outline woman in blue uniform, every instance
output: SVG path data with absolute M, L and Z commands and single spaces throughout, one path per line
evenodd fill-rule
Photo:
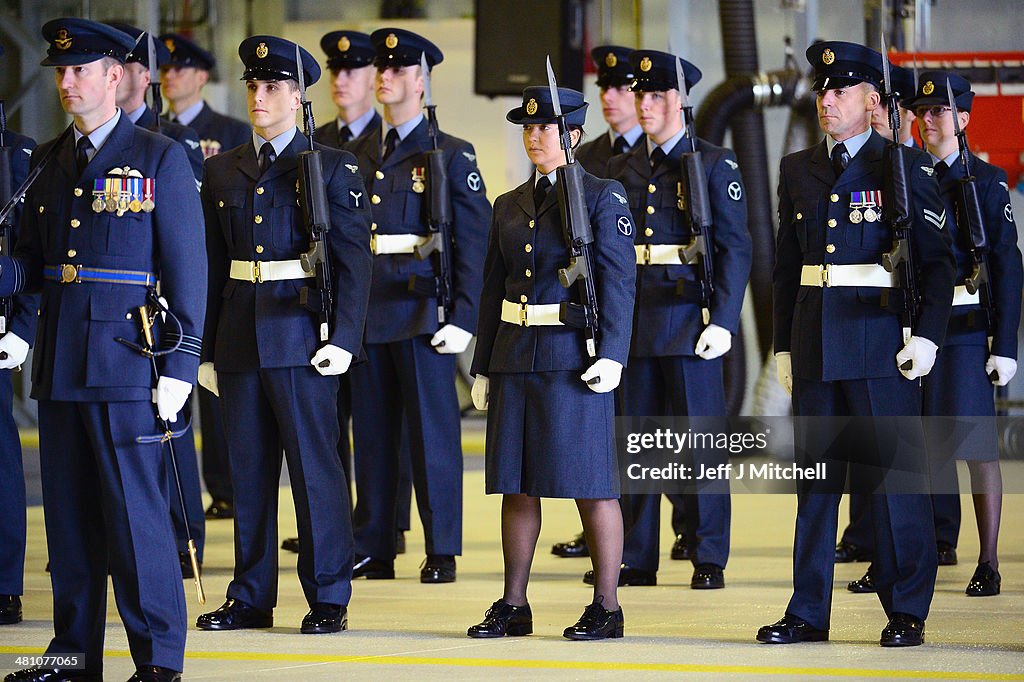
M 525 594 L 541 523 L 541 497 L 575 498 L 590 548 L 595 575 L 594 598 L 578 622 L 563 632 L 568 639 L 589 640 L 623 636 L 623 618 L 616 594 L 623 535 L 613 431 L 613 395 L 628 354 L 635 286 L 635 257 L 632 220 L 622 184 L 583 173 L 583 188 L 593 234 L 593 273 L 600 314 L 595 357 L 586 352 L 583 331 L 559 322 L 560 303 L 581 302 L 575 285 L 568 289 L 560 285 L 556 271 L 567 266 L 570 256 L 559 211 L 556 169 L 566 164 L 548 87 L 531 87 L 524 90 L 522 105 L 508 112 L 506 120 L 523 127 L 523 145 L 536 170 L 528 181 L 495 201 L 485 266 L 475 355 L 473 397 L 478 409 L 487 409 L 486 492 L 503 494 L 501 527 L 504 562 L 504 594 L 489 609 L 483 622 L 468 629 L 470 637 L 496 637 L 532 633 L 532 614 Z M 559 97 L 574 146 L 579 144 L 587 106 L 580 92 L 559 88 Z

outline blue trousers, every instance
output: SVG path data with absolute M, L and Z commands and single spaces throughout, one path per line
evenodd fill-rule
M 10 370 L 1 370 L 0 375 L 0 595 L 21 595 L 23 591 L 23 580 L 26 542 L 26 494 L 21 445 L 17 426 L 13 417 L 13 390 Z
M 138 444 L 135 437 L 159 432 L 151 402 L 74 403 L 43 400 L 39 402 L 40 447 L 43 495 L 54 604 L 54 636 L 47 649 L 48 654 L 84 652 L 86 673 L 101 674 L 106 611 L 108 571 L 112 580 L 118 611 L 127 632 L 131 654 L 136 666 L 153 665 L 180 671 L 183 666 L 187 614 L 180 568 L 168 508 L 168 488 L 164 456 L 159 443 Z

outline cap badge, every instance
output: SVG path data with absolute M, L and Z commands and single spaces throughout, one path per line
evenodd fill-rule
M 72 39 L 68 34 L 68 30 L 62 28 L 57 31 L 54 41 L 54 45 L 61 50 L 66 50 L 70 48 L 72 43 Z
M 933 81 L 927 81 L 922 88 L 922 92 L 925 96 L 930 95 L 934 92 L 935 87 Z
M 652 60 L 648 57 L 643 57 L 639 65 L 642 72 L 648 72 L 652 67 Z
M 823 63 L 827 65 L 831 65 L 835 60 L 835 54 L 831 49 L 827 48 L 822 52 L 822 59 Z
M 175 50 L 175 43 L 173 39 L 169 38 L 167 38 L 164 42 L 169 51 L 173 53 Z
M 605 65 L 609 68 L 614 68 L 617 64 L 617 57 L 613 52 L 609 52 L 606 56 L 604 62 L 605 60 Z
M 255 53 L 257 57 L 261 59 L 265 58 L 269 54 L 269 50 L 266 44 L 262 42 L 260 42 L 257 47 Z
M 389 33 L 385 39 L 385 43 L 386 47 L 390 49 L 394 49 L 398 44 L 398 37 L 393 33 Z
M 531 116 L 537 113 L 538 108 L 538 104 L 535 99 L 531 98 L 526 106 L 526 113 Z
M 351 45 L 350 40 L 347 36 L 341 36 L 337 43 L 337 47 L 340 52 L 344 52 L 348 51 Z

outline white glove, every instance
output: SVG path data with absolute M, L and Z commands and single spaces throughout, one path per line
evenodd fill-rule
M 176 422 L 178 413 L 187 401 L 192 389 L 192 384 L 169 376 L 159 377 L 156 390 L 156 402 L 158 414 L 160 419 L 170 422 Z
M 789 395 L 792 395 L 793 389 L 792 361 L 790 352 L 777 352 L 775 355 L 777 366 L 777 376 L 779 384 L 784 388 Z
M 474 380 L 471 390 L 471 395 L 474 407 L 478 410 L 482 411 L 487 410 L 489 403 L 489 377 L 482 375 L 477 375 Z
M 219 397 L 219 391 L 217 374 L 213 362 L 205 362 L 200 364 L 198 371 L 198 383 L 209 391 L 214 395 Z
M 349 369 L 353 357 L 350 352 L 332 344 L 326 344 L 318 350 L 309 363 L 323 376 L 331 376 L 343 374 Z
M 925 337 L 912 336 L 903 348 L 896 354 L 896 363 L 904 377 L 911 381 L 927 375 L 931 370 L 935 361 L 937 350 L 937 345 Z M 907 361 L 911 362 L 909 368 L 903 368 Z
M 30 347 L 29 344 L 12 332 L 7 332 L 0 340 L 0 352 L 6 353 L 6 357 L 0 360 L 0 369 L 14 369 L 22 365 L 25 361 Z
M 622 365 L 616 361 L 604 358 L 599 358 L 581 375 L 581 379 L 587 383 L 588 388 L 596 393 L 606 393 L 614 390 L 620 384 Z
M 695 353 L 700 357 L 706 360 L 718 358 L 728 352 L 731 348 L 731 332 L 721 326 L 709 324 L 703 331 L 698 339 L 695 349 Z
M 472 338 L 472 333 L 450 324 L 446 324 L 433 336 L 430 342 L 431 346 L 440 354 L 456 354 L 464 352 Z
M 996 373 L 996 378 L 991 380 L 993 385 L 998 386 L 1006 386 L 1014 376 L 1017 370 L 1017 362 L 1010 358 L 1000 356 L 990 355 L 987 360 L 985 367 L 986 374 L 991 378 L 992 372 Z

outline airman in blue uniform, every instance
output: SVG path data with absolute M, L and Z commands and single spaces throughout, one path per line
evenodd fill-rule
M 938 71 L 923 71 L 915 97 L 907 105 L 916 109 L 919 131 L 935 167 L 944 208 L 950 222 L 957 273 L 952 312 L 944 343 L 932 372 L 924 379 L 923 415 L 982 417 L 975 431 L 955 451 L 938 453 L 939 458 L 967 459 L 981 547 L 978 566 L 965 592 L 971 596 L 994 596 L 1001 591 L 997 546 L 1001 513 L 1002 491 L 998 441 L 994 421 L 995 411 L 993 386 L 1005 386 L 1017 372 L 1017 334 L 1021 316 L 1022 262 L 1005 171 L 969 153 L 969 169 L 965 169 L 959 154 L 946 87 L 947 80 L 954 95 L 961 130 L 969 125 L 974 93 L 968 80 L 955 74 Z M 975 268 L 970 235 L 959 200 L 960 186 L 969 173 L 975 180 L 987 246 L 979 255 L 987 265 L 991 308 L 986 308 L 976 292 L 973 296 L 963 284 Z M 941 500 L 951 502 L 953 525 L 959 529 L 959 496 L 947 493 L 956 489 L 955 467 L 948 467 L 953 479 L 944 483 Z
M 681 118 L 682 97 L 678 91 L 676 63 L 680 63 L 688 90 L 698 83 L 702 74 L 696 66 L 669 53 L 640 49 L 631 56 L 635 78 L 632 84 L 640 123 L 646 134 L 639 146 L 609 162 L 609 175 L 623 183 L 637 226 L 636 244 L 637 292 L 630 359 L 619 393 L 621 415 L 634 416 L 669 414 L 693 417 L 726 415 L 722 356 L 728 351 L 739 328 L 740 311 L 751 265 L 752 251 L 742 179 L 733 152 L 698 139 L 694 146 L 702 155 L 712 215 L 711 235 L 714 283 L 709 319 L 704 319 L 699 295 L 698 264 L 680 261 L 680 248 L 694 240 L 688 214 L 678 207 L 682 154 L 692 149 Z M 689 556 L 694 568 L 690 586 L 695 589 L 722 588 L 729 550 L 731 508 L 728 490 L 684 495 Z M 627 495 L 622 499 L 628 524 L 620 584 L 655 585 L 659 559 L 660 495 Z M 710 468 L 726 461 L 725 453 L 695 452 L 694 456 Z
M 209 302 L 200 381 L 222 400 L 230 463 L 236 488 L 247 492 L 235 498 L 235 571 L 223 607 L 199 617 L 196 626 L 207 631 L 271 627 L 277 598 L 278 563 L 277 538 L 279 479 L 283 446 L 293 487 L 300 544 L 298 575 L 310 610 L 302 622 L 301 633 L 337 632 L 346 628 L 353 555 L 348 487 L 336 450 L 340 434 L 336 411 L 338 378 L 360 354 L 370 278 L 369 221 L 362 178 L 351 154 L 312 144 L 321 157 L 330 225 L 325 237 L 334 294 L 328 327 L 322 330 L 316 314 L 300 304 L 302 289 L 316 285 L 299 257 L 310 249 L 310 236 L 298 203 L 299 153 L 310 149 L 310 141 L 295 127 L 295 114 L 301 109 L 295 43 L 271 36 L 253 36 L 240 43 L 253 136 L 243 145 L 208 160 L 202 191 L 210 267 Z M 305 83 L 310 86 L 320 77 L 320 68 L 310 53 L 300 50 Z
M 892 303 L 901 299 L 900 279 L 881 266 L 882 256 L 894 246 L 894 233 L 882 210 L 889 198 L 882 192 L 885 140 L 870 128 L 871 113 L 880 101 L 882 55 L 861 45 L 830 40 L 810 47 L 805 55 L 815 71 L 818 117 L 826 138 L 816 146 L 784 157 L 780 169 L 778 246 L 774 273 L 775 347 L 780 383 L 792 393 L 796 427 L 797 460 L 805 465 L 826 461 L 826 480 L 799 483 L 794 556 L 794 593 L 782 619 L 758 630 L 758 642 L 781 643 L 828 640 L 838 511 L 847 466 L 839 452 L 844 441 L 816 442 L 808 417 L 847 416 L 868 418 L 862 453 L 880 470 L 879 462 L 894 462 L 917 487 L 871 495 L 871 514 L 876 540 L 873 577 L 888 621 L 879 640 L 884 647 L 921 645 L 936 574 L 935 539 L 927 481 L 926 470 L 919 422 L 894 418 L 921 415 L 919 378 L 929 372 L 945 333 L 953 292 L 954 266 L 947 221 L 927 154 L 909 150 L 911 242 L 921 298 L 912 328 L 904 331 L 904 317 L 882 306 L 883 297 Z M 887 441 L 892 428 L 900 428 L 900 440 Z
M 580 146 L 576 159 L 587 171 L 599 177 L 607 177 L 607 165 L 612 156 L 629 151 L 641 140 L 643 133 L 638 121 L 633 94 L 630 90 L 634 77 L 634 68 L 631 61 L 632 49 L 615 45 L 596 46 L 590 53 L 597 68 L 597 84 L 599 88 L 603 115 L 610 128 L 606 133 Z
M 419 577 L 425 583 L 448 583 L 456 580 L 455 556 L 462 552 L 462 463 L 459 408 L 455 388 L 455 354 L 466 349 L 474 330 L 490 207 L 472 144 L 439 131 L 436 144 L 444 153 L 451 204 L 453 302 L 444 325 L 439 324 L 437 297 L 410 290 L 410 277 L 435 278 L 432 259 L 418 260 L 413 250 L 428 237 L 426 152 L 433 148 L 421 102 L 424 85 L 419 63 L 424 54 L 430 70 L 444 59 L 440 50 L 427 39 L 405 30 L 385 28 L 374 32 L 377 100 L 384 106 L 384 127 L 346 146 L 357 156 L 373 216 L 372 248 L 375 254 L 366 335 L 367 362 L 353 369 L 353 424 L 357 502 L 355 510 L 356 577 L 393 579 L 400 451 L 398 422 L 404 415 L 428 557 Z
M 593 600 L 577 623 L 563 630 L 563 636 L 576 641 L 623 637 L 625 621 L 616 596 L 623 535 L 617 460 L 614 444 L 614 392 L 628 357 L 635 278 L 632 219 L 620 182 L 596 178 L 577 166 L 593 238 L 589 260 L 599 314 L 595 343 L 589 348 L 583 330 L 564 324 L 559 310 L 564 303 L 589 304 L 576 285 L 565 289 L 557 272 L 568 265 L 571 255 L 559 207 L 559 168 L 566 165 L 566 152 L 561 148 L 550 87 L 526 87 L 521 105 L 508 112 L 507 120 L 523 127 L 523 144 L 536 170 L 524 184 L 500 197 L 495 203 L 485 265 L 476 346 L 472 367 L 475 378 L 472 393 L 475 407 L 488 410 L 486 448 L 486 493 L 502 495 L 502 543 L 504 558 L 504 591 L 480 623 L 467 629 L 471 638 L 529 635 L 533 630 L 532 612 L 526 594 L 541 521 L 541 497 L 574 498 L 579 511 L 595 572 Z M 571 143 L 577 145 L 588 107 L 580 92 L 558 87 L 558 95 Z
M 53 66 L 63 108 L 74 116 L 73 133 L 40 146 L 36 160 L 53 148 L 54 154 L 27 195 L 15 257 L 0 257 L 0 295 L 41 291 L 32 379 L 32 396 L 39 401 L 40 455 L 54 606 L 54 636 L 47 654 L 84 653 L 83 669 L 72 673 L 75 679 L 102 680 L 108 573 L 112 578 L 117 604 L 137 670 L 132 680 L 178 680 L 183 666 L 186 611 L 174 535 L 168 512 L 168 485 L 160 441 L 137 442 L 137 436 L 157 433 L 151 361 L 116 340 L 138 341 L 142 334 L 139 316 L 157 282 L 181 328 L 157 325 L 161 347 L 179 349 L 157 359 L 156 409 L 160 418 L 172 421 L 189 396 L 197 369 L 205 303 L 206 266 L 201 247 L 202 212 L 184 150 L 170 139 L 136 127 L 115 104 L 115 91 L 134 40 L 114 28 L 83 19 L 50 20 L 41 31 L 50 45 L 43 65 Z M 32 668 L 6 677 L 15 681 L 64 679 L 65 672 Z
M 23 583 L 26 537 L 26 492 L 19 433 L 13 414 L 13 399 L 12 370 L 23 365 L 35 336 L 35 321 L 31 315 L 38 307 L 38 296 L 19 296 L 11 302 L 11 311 L 3 322 L 3 336 L 0 340 L 0 349 L 7 354 L 0 362 L 0 473 L 0 555 L 0 625 L 16 624 L 22 620 L 22 606 L 20 596 L 23 592 Z M 35 140 L 6 129 L 1 146 L 9 149 L 11 193 L 18 189 L 28 174 L 30 159 L 36 145 Z M 14 218 L 11 222 L 14 229 L 7 237 L 11 249 L 17 243 L 17 220 L 22 210 L 16 208 Z M 25 312 L 14 313 L 14 306 L 24 308 Z M 0 57 L 5 52 L 0 44 Z

